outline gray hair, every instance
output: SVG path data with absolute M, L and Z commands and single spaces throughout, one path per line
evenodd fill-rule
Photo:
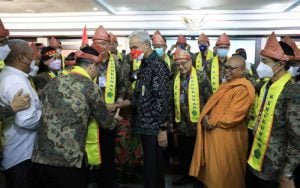
M 146 43 L 151 44 L 151 41 L 149 33 L 147 31 L 139 30 L 137 31 L 133 31 L 129 36 L 129 40 L 135 37 L 139 38 L 142 43 Z

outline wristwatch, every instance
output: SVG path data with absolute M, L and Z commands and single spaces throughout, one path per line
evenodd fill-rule
M 159 129 L 163 131 L 167 130 L 167 126 L 159 126 Z
M 293 174 L 284 174 L 284 178 L 285 177 L 290 180 L 293 180 L 294 178 Z

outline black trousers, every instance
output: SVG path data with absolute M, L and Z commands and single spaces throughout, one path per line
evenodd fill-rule
M 34 173 L 34 169 L 31 160 L 26 160 L 4 171 L 5 179 L 6 177 L 6 188 L 37 188 L 36 184 L 37 180 Z
M 163 165 L 163 150 L 162 148 L 158 146 L 157 137 L 158 136 L 155 136 L 141 135 L 141 139 L 143 148 L 144 156 L 144 175 L 143 179 L 144 183 L 144 188 L 164 188 L 165 186 L 164 174 Z
M 179 134 L 178 139 L 178 157 L 179 157 L 182 174 L 187 176 L 189 172 L 191 162 L 193 154 L 196 137 L 194 137 L 180 136 Z
M 97 186 L 100 188 L 113 188 L 116 180 L 116 176 L 115 155 L 115 145 L 116 129 L 112 130 L 107 130 L 101 129 L 100 132 L 101 155 L 102 160 L 102 164 L 101 164 L 99 169 L 95 170 L 94 174 L 96 181 Z
M 246 172 L 246 188 L 279 188 L 279 183 L 274 181 L 266 181 L 259 178 L 252 173 L 249 169 L 250 168 L 248 165 L 248 168 Z
M 81 168 L 61 167 L 57 167 L 53 166 L 34 163 L 37 174 L 39 181 L 39 188 L 68 188 L 66 187 L 75 188 L 86 188 L 87 184 L 88 173 L 87 168 L 83 167 Z

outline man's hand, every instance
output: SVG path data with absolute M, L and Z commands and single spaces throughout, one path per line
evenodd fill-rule
M 23 91 L 23 89 L 20 89 L 16 94 L 13 99 L 12 104 L 11 102 L 11 106 L 14 112 L 18 112 L 26 109 L 30 107 L 30 105 L 31 99 L 29 94 L 22 95 Z
M 131 105 L 130 101 L 128 100 L 122 100 L 124 101 L 118 102 L 116 104 L 116 108 L 121 108 L 126 107 Z
M 167 131 L 166 130 L 162 131 L 164 130 L 159 130 L 158 137 L 157 136 L 158 145 L 163 148 L 166 148 L 168 145 L 167 135 Z
M 293 180 L 291 180 L 284 176 L 281 176 L 280 179 L 280 188 L 295 188 L 295 185 Z
M 202 126 L 209 130 L 210 129 L 214 128 L 212 127 L 214 126 L 212 126 L 208 123 L 209 119 L 209 116 L 207 115 L 203 118 L 202 122 Z
M 110 113 L 114 113 L 115 112 L 117 108 L 117 104 L 115 103 L 113 104 L 106 104 L 107 109 L 109 112 Z

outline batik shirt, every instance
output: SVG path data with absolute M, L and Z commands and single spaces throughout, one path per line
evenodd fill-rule
M 44 105 L 41 121 L 41 125 L 38 130 L 38 134 L 37 141 L 35 145 L 32 160 L 37 163 L 55 166 L 80 168 L 85 160 L 85 144 L 86 140 L 88 123 L 91 118 L 95 118 L 99 125 L 103 128 L 111 128 L 113 119 L 113 115 L 109 114 L 103 99 L 102 94 L 98 86 L 91 80 L 78 74 L 70 74 L 65 76 L 61 75 L 50 81 L 44 89 L 42 93 L 41 99 Z
M 300 83 L 296 84 L 291 81 L 289 81 L 285 86 L 277 101 L 275 108 L 272 130 L 267 151 L 264 159 L 261 172 L 253 171 L 255 175 L 266 181 L 274 180 L 278 180 L 280 175 L 287 174 L 292 174 L 295 169 L 299 163 L 300 159 L 300 120 L 300 115 L 299 111 L 300 107 Z
M 171 75 L 168 67 L 166 63 L 154 52 L 142 60 L 137 76 L 137 80 L 135 89 L 132 98 L 131 102 L 135 109 L 135 130 L 137 134 L 150 135 L 154 135 L 154 136 L 158 134 L 159 126 L 164 123 L 169 122 L 170 118 L 170 94 Z

